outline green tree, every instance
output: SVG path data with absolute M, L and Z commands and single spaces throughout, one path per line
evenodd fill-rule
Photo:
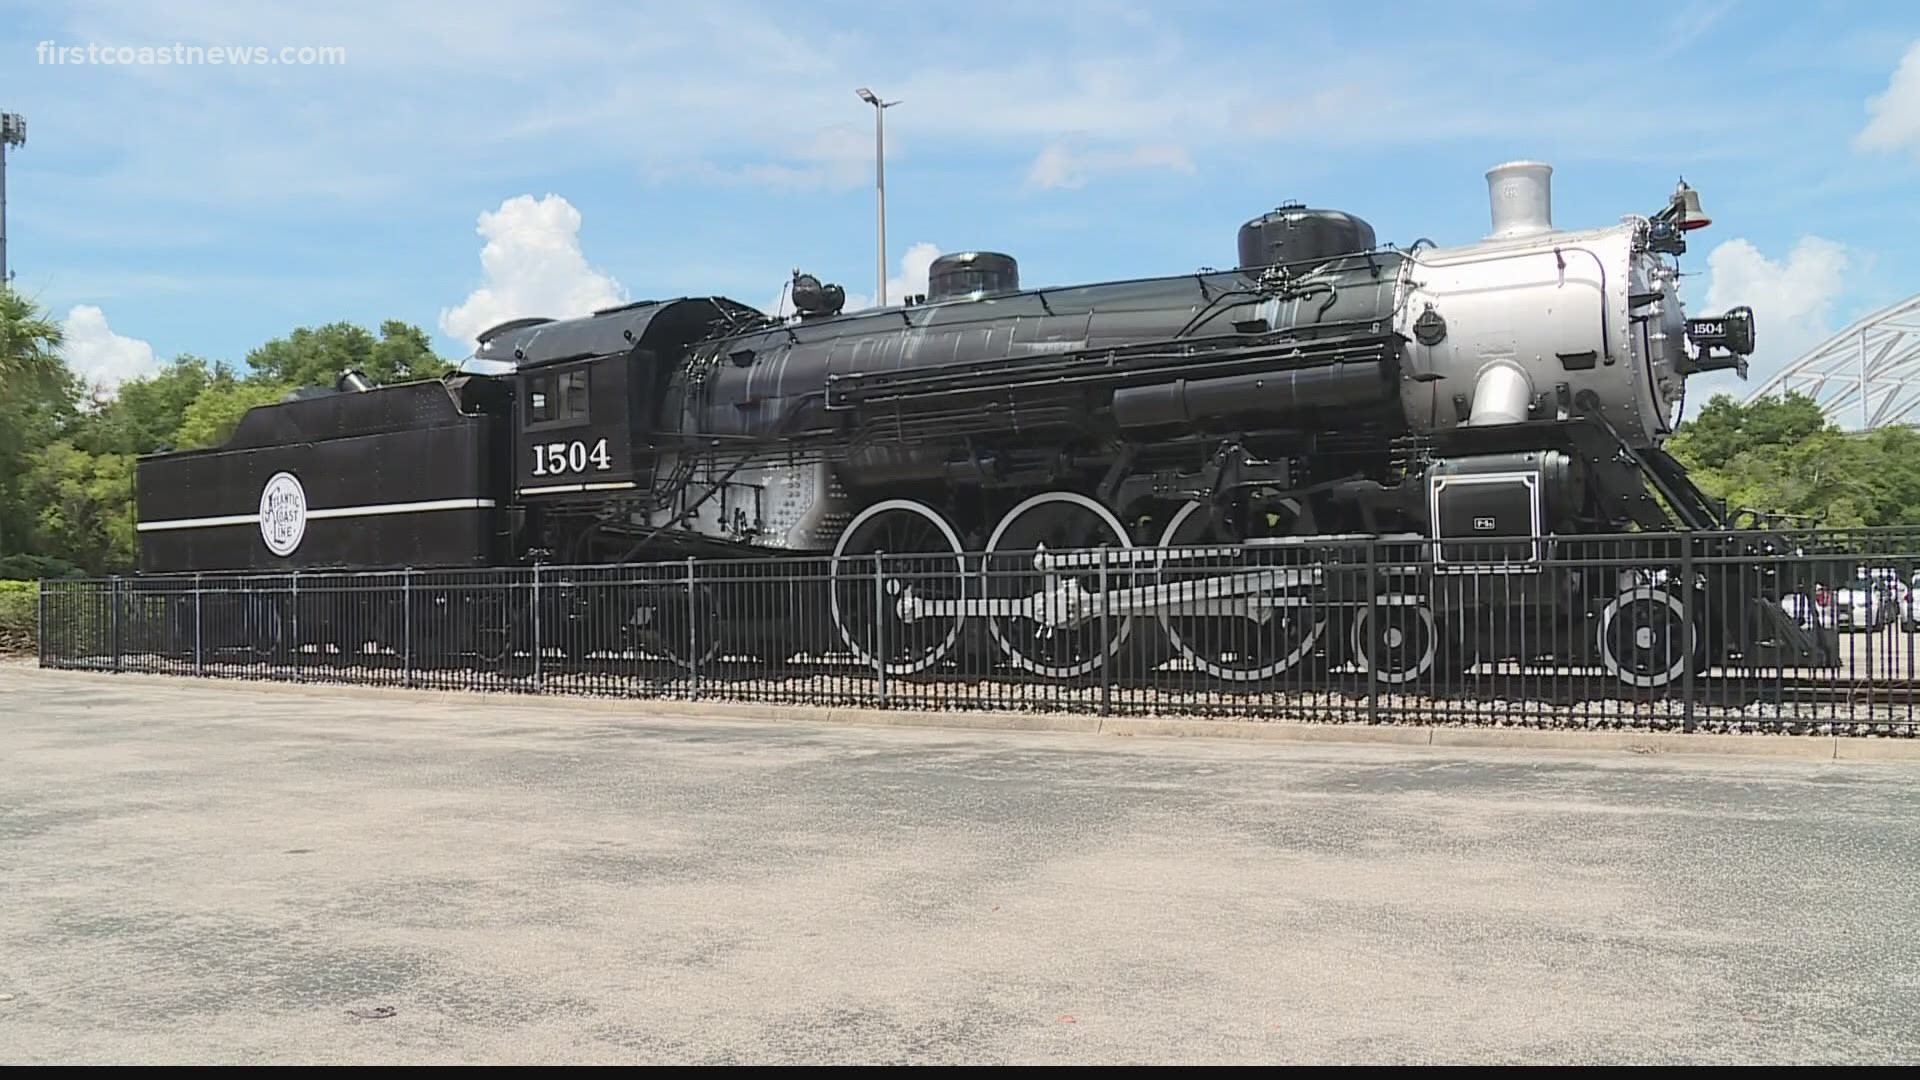
M 197 449 L 218 446 L 227 440 L 246 411 L 256 406 L 276 403 L 289 389 L 286 385 L 257 379 L 210 383 L 186 409 L 173 435 L 177 449 Z
M 29 499 L 23 483 L 35 453 L 59 437 L 75 418 L 81 395 L 81 384 L 67 368 L 59 353 L 60 327 L 39 307 L 20 294 L 0 284 L 0 555 L 27 551 L 36 508 Z
M 1760 447 L 1794 445 L 1822 431 L 1839 430 L 1829 423 L 1815 399 L 1796 392 L 1782 397 L 1765 397 L 1746 405 L 1725 394 L 1715 395 L 1693 419 L 1683 424 L 1668 444 L 1668 451 L 1691 468 L 1719 469 L 1727 466 L 1738 453 Z
M 370 379 L 381 384 L 439 376 L 453 366 L 435 355 L 425 331 L 398 320 L 383 321 L 378 338 L 359 326 L 345 321 L 296 329 L 286 337 L 273 339 L 251 352 L 246 359 L 254 377 L 284 386 L 333 386 L 340 375 L 347 370 L 359 370 Z
M 1860 485 L 1869 509 L 1868 518 L 1872 524 L 1893 525 L 1920 525 L 1920 470 L 1915 467 L 1920 461 L 1920 433 L 1908 427 L 1891 427 L 1874 430 L 1858 438 L 1862 459 Z
M 379 342 L 374 345 L 364 372 L 376 381 L 384 383 L 426 378 L 437 378 L 453 369 L 454 364 L 441 358 L 434 352 L 429 335 L 419 327 L 397 320 L 386 320 L 381 323 Z
M 33 545 L 37 553 L 65 560 L 95 573 L 127 568 L 133 562 L 135 534 L 132 497 L 133 459 L 127 454 L 89 454 L 66 440 L 57 440 L 36 454 L 24 482 L 35 513 L 31 524 Z
M 177 433 L 189 409 L 199 397 L 213 387 L 230 388 L 238 381 L 232 369 L 223 363 L 213 363 L 185 353 L 152 376 L 123 383 L 116 396 L 82 421 L 74 439 L 77 446 L 91 453 L 147 454 L 179 446 Z
M 4 283 L 0 281 L 0 397 L 10 397 L 24 387 L 72 377 L 65 369 L 58 352 L 61 341 L 60 327 L 42 309 Z
M 1703 490 L 1735 507 L 1805 515 L 1832 526 L 1875 526 L 1920 523 L 1920 471 L 1913 467 L 1920 458 L 1920 434 L 1908 428 L 1890 428 L 1861 433 L 1847 432 L 1828 422 L 1815 400 L 1800 394 L 1742 404 L 1723 394 L 1710 401 L 1696 418 L 1682 425 L 1667 446 Z

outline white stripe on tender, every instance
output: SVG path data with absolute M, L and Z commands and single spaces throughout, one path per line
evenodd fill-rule
M 377 504 L 363 506 L 320 509 L 309 509 L 306 516 L 310 520 L 449 510 L 490 508 L 496 505 L 493 499 L 445 499 L 407 503 Z
M 376 504 L 307 510 L 308 520 L 319 520 L 447 510 L 493 508 L 497 503 L 491 499 L 446 499 L 405 503 Z M 156 531 L 258 524 L 258 514 L 254 513 L 214 517 L 158 520 L 139 522 L 136 527 L 137 531 Z
M 522 495 L 567 493 L 591 491 L 631 489 L 636 487 L 635 481 L 624 481 L 620 482 L 607 482 L 585 483 L 518 488 L 518 493 Z
M 149 531 L 226 526 L 258 523 L 258 514 L 244 514 L 227 516 L 138 522 L 136 526 L 137 531 Z

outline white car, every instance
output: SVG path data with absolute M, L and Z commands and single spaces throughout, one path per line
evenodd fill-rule
M 1832 610 L 1823 586 L 1817 594 L 1801 593 L 1789 593 L 1780 600 L 1781 606 L 1795 623 L 1805 629 L 1832 627 Z
M 1816 586 L 1810 594 L 1798 593 L 1785 596 L 1781 602 L 1784 609 L 1799 625 L 1828 627 L 1843 631 L 1878 630 L 1897 625 L 1910 632 L 1920 630 L 1920 590 L 1904 581 L 1891 568 L 1862 569 L 1855 580 L 1843 587 Z
M 1830 625 L 1840 630 L 1876 630 L 1897 624 L 1910 628 L 1915 621 L 1914 597 L 1911 587 L 1892 570 L 1864 569 L 1850 585 L 1826 593 L 1826 605 L 1831 613 Z M 1815 590 L 1816 605 L 1821 602 L 1821 590 Z

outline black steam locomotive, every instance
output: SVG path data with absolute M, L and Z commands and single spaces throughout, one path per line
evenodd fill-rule
M 1547 166 L 1520 161 L 1489 172 L 1494 233 L 1463 248 L 1383 248 L 1360 218 L 1290 204 L 1242 226 L 1236 270 L 1060 288 L 1022 287 L 1013 258 L 977 251 L 937 259 L 925 295 L 900 306 L 844 314 L 841 290 L 796 273 L 793 317 L 777 318 L 719 296 L 639 302 L 573 319 L 519 319 L 486 331 L 473 358 L 448 379 L 374 388 L 350 373 L 338 387 L 251 410 L 223 448 L 144 458 L 138 471 L 142 571 L 636 565 L 692 556 L 813 555 L 826 571 L 780 587 L 826 590 L 825 603 L 759 606 L 830 611 L 832 626 L 728 627 L 715 604 L 699 642 L 784 637 L 780 651 L 841 651 L 901 676 L 953 665 L 974 641 L 1009 669 L 1066 680 L 1113 664 L 1177 661 L 1215 680 L 1254 684 L 1325 662 L 1353 663 L 1388 684 L 1514 650 L 1482 629 L 1522 611 L 1552 612 L 1568 630 L 1526 647 L 1602 665 L 1632 686 L 1663 686 L 1701 662 L 1802 663 L 1818 659 L 1823 643 L 1782 616 L 1778 583 L 1686 578 L 1686 538 L 1729 525 L 1662 448 L 1690 373 L 1744 366 L 1753 344 L 1750 312 L 1686 321 L 1673 258 L 1704 217 L 1684 184 L 1660 213 L 1585 232 L 1551 227 Z M 1629 531 L 1670 538 L 1633 565 L 1569 565 L 1581 538 Z M 657 615 L 640 589 L 592 624 L 630 631 Z M 515 612 L 479 618 L 511 642 Z M 1365 564 L 1339 545 L 1370 537 Z M 1711 593 L 1713 618 L 1687 608 Z

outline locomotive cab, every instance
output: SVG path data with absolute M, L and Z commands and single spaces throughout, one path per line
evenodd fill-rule
M 519 389 L 516 422 L 515 487 L 522 496 L 614 490 L 636 486 L 632 446 L 634 425 L 629 391 L 631 360 L 627 353 L 547 363 L 524 368 L 518 374 Z
M 723 326 L 764 324 L 763 314 L 723 298 L 693 298 L 661 302 L 643 301 L 598 311 L 586 318 L 569 320 L 517 319 L 483 332 L 469 366 L 510 375 L 516 387 L 513 478 L 516 496 L 535 499 L 609 493 L 649 487 L 662 399 L 687 345 Z

